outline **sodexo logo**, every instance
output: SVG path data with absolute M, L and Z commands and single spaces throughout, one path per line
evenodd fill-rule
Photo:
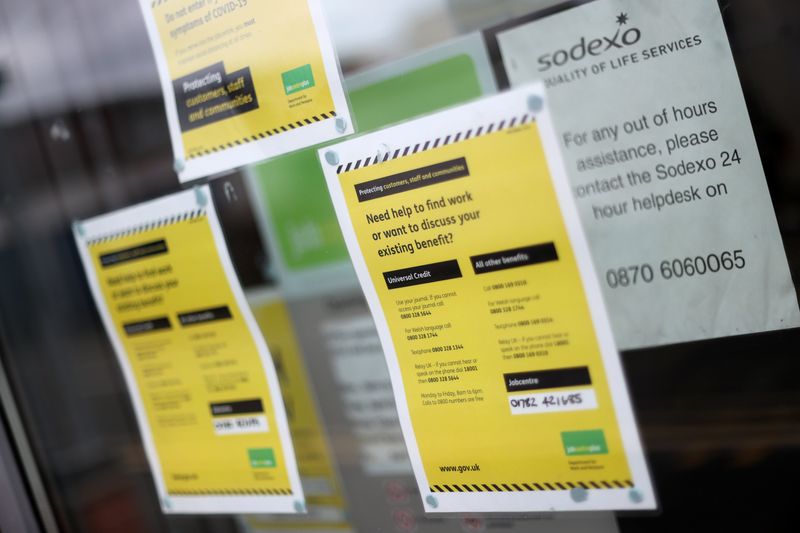
M 558 50 L 554 52 L 541 55 L 538 59 L 539 66 L 539 72 L 544 72 L 555 66 L 560 67 L 572 61 L 580 61 L 588 57 L 598 57 L 609 50 L 620 49 L 633 45 L 639 42 L 641 38 L 641 30 L 635 27 L 630 27 L 623 31 L 623 26 L 627 26 L 629 19 L 627 13 L 621 13 L 616 17 L 617 31 L 611 36 L 605 36 L 589 39 L 582 35 L 578 43 L 568 48 Z

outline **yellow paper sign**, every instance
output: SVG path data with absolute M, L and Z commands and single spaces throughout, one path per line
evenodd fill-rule
M 159 69 L 176 160 L 176 169 L 182 182 L 319 143 L 353 131 L 338 69 L 319 0 L 284 1 L 274 0 L 140 0 Z
M 619 363 L 585 243 L 560 163 L 541 89 L 528 87 L 331 147 L 344 163 L 325 169 L 339 219 L 382 340 L 397 396 L 401 422 L 427 511 L 516 511 L 643 508 L 653 505 L 652 492 Z M 391 146 L 389 152 L 375 157 L 373 146 Z
M 333 465 L 333 461 L 295 333 L 295 329 L 286 304 L 278 296 L 253 302 L 254 314 L 268 344 L 280 383 L 293 443 L 295 447 L 299 472 L 306 497 L 307 515 L 282 517 L 250 515 L 243 519 L 249 531 L 335 531 L 344 533 L 351 530 L 345 518 L 345 503 Z
M 233 512 L 246 511 L 295 512 L 302 509 L 303 497 L 276 374 L 263 340 L 236 281 L 213 206 L 198 207 L 193 190 L 83 222 L 76 226 L 76 239 L 95 300 L 124 372 L 164 510 L 176 512 Z M 206 186 L 197 193 L 211 198 Z

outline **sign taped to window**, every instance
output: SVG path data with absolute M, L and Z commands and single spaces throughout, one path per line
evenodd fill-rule
M 207 185 L 74 224 L 75 239 L 94 299 L 123 371 L 163 510 L 171 513 L 301 512 L 305 505 L 277 375 L 267 347 L 239 286 Z
M 656 504 L 621 368 L 598 284 L 566 179 L 541 85 L 502 94 L 334 145 L 319 152 L 340 225 L 386 355 L 404 435 L 426 512 L 497 512 L 577 510 L 650 509 Z
M 717 0 L 599 0 L 590 2 L 571 2 L 486 30 L 485 36 L 500 85 L 516 86 L 540 79 L 547 87 L 557 133 L 572 188 L 595 261 L 618 345 L 623 349 L 684 342 L 800 326 L 800 311 L 753 132 Z
M 209 0 L 139 0 L 158 67 L 179 179 L 183 182 L 207 176 L 343 136 L 354 132 L 335 54 L 319 0 L 301 0 L 289 2 L 274 0 L 213 2 Z
M 306 501 L 307 512 L 302 515 L 284 515 L 280 516 L 248 515 L 241 517 L 242 522 L 249 532 L 294 533 L 305 531 L 335 531 L 341 533 L 352 533 L 352 528 L 348 522 L 347 507 L 336 470 L 336 462 L 326 438 L 316 399 L 308 376 L 305 362 L 298 343 L 295 326 L 285 301 L 276 294 L 259 292 L 248 296 L 253 312 L 270 349 L 280 383 Z

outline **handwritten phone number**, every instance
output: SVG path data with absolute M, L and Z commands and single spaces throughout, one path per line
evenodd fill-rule
M 610 289 L 614 289 L 652 283 L 658 274 L 664 281 L 710 275 L 726 271 L 743 270 L 747 264 L 742 250 L 734 250 L 689 257 L 663 260 L 655 267 L 648 263 L 638 265 L 614 268 L 607 270 L 605 276 L 605 280 Z

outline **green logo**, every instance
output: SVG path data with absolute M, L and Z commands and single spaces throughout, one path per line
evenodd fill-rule
M 315 82 L 310 64 L 305 65 L 282 73 L 282 79 L 286 96 L 315 86 Z
M 248 449 L 249 460 L 252 468 L 272 468 L 276 467 L 276 462 L 274 452 L 272 448 L 262 448 L 260 449 Z
M 607 454 L 608 450 L 603 430 L 594 430 L 563 432 L 561 434 L 564 449 L 567 456 L 578 455 L 588 455 Z

